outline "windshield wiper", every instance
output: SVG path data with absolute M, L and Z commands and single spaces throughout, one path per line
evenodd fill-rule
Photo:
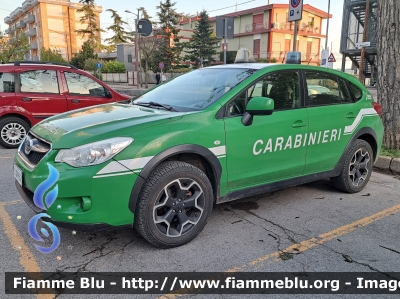
M 140 103 L 134 102 L 135 105 L 139 105 L 148 106 L 146 107 L 152 106 L 161 107 L 169 111 L 176 112 L 177 112 L 177 110 L 168 105 L 163 104 L 151 101 L 152 102 L 144 103 Z

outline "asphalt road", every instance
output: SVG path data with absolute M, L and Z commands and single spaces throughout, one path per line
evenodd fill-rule
M 216 206 L 204 231 L 193 242 L 178 248 L 163 250 L 151 246 L 132 229 L 127 229 L 96 233 L 76 232 L 60 228 L 61 243 L 57 250 L 48 254 L 41 254 L 34 246 L 34 241 L 28 234 L 27 225 L 34 213 L 21 199 L 14 185 L 12 168 L 15 150 L 0 149 L 0 265 L 2 269 L 0 288 L 0 298 L 36 298 L 32 295 L 4 295 L 4 271 L 79 271 L 168 272 L 220 272 L 228 270 L 250 272 L 330 272 L 375 272 L 394 272 L 400 270 L 400 180 L 390 175 L 373 173 L 370 182 L 362 192 L 351 195 L 342 193 L 331 187 L 328 180 L 316 182 L 246 199 L 239 202 L 228 203 Z M 61 295 L 56 298 L 176 298 L 171 295 L 84 295 Z M 206 295 L 198 294 L 180 298 L 265 298 L 265 295 Z M 371 298 L 371 295 L 341 295 L 337 296 L 324 296 L 324 298 Z M 269 298 L 294 297 L 273 295 Z M 314 296 L 304 295 L 295 298 L 309 298 Z

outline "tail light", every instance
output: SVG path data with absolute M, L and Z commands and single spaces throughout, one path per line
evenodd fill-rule
M 379 116 L 380 118 L 382 114 L 382 109 L 381 105 L 375 102 L 372 102 L 372 105 L 375 110 Z

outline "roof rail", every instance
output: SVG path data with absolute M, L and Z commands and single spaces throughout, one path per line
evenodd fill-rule
M 53 65 L 57 65 L 69 67 L 73 69 L 79 69 L 74 66 L 70 64 L 66 63 L 49 62 L 39 61 L 31 61 L 28 60 L 24 61 L 16 61 L 14 62 L 14 66 L 20 66 L 22 64 L 40 64 Z

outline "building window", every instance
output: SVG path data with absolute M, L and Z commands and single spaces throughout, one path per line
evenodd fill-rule
M 309 17 L 308 20 L 308 25 L 310 26 L 314 26 L 314 17 Z
M 62 9 L 63 6 L 59 5 L 50 4 L 46 4 L 47 14 L 49 16 L 54 16 L 61 17 L 63 16 Z
M 128 62 L 131 63 L 132 63 L 132 56 L 130 53 L 128 56 Z

